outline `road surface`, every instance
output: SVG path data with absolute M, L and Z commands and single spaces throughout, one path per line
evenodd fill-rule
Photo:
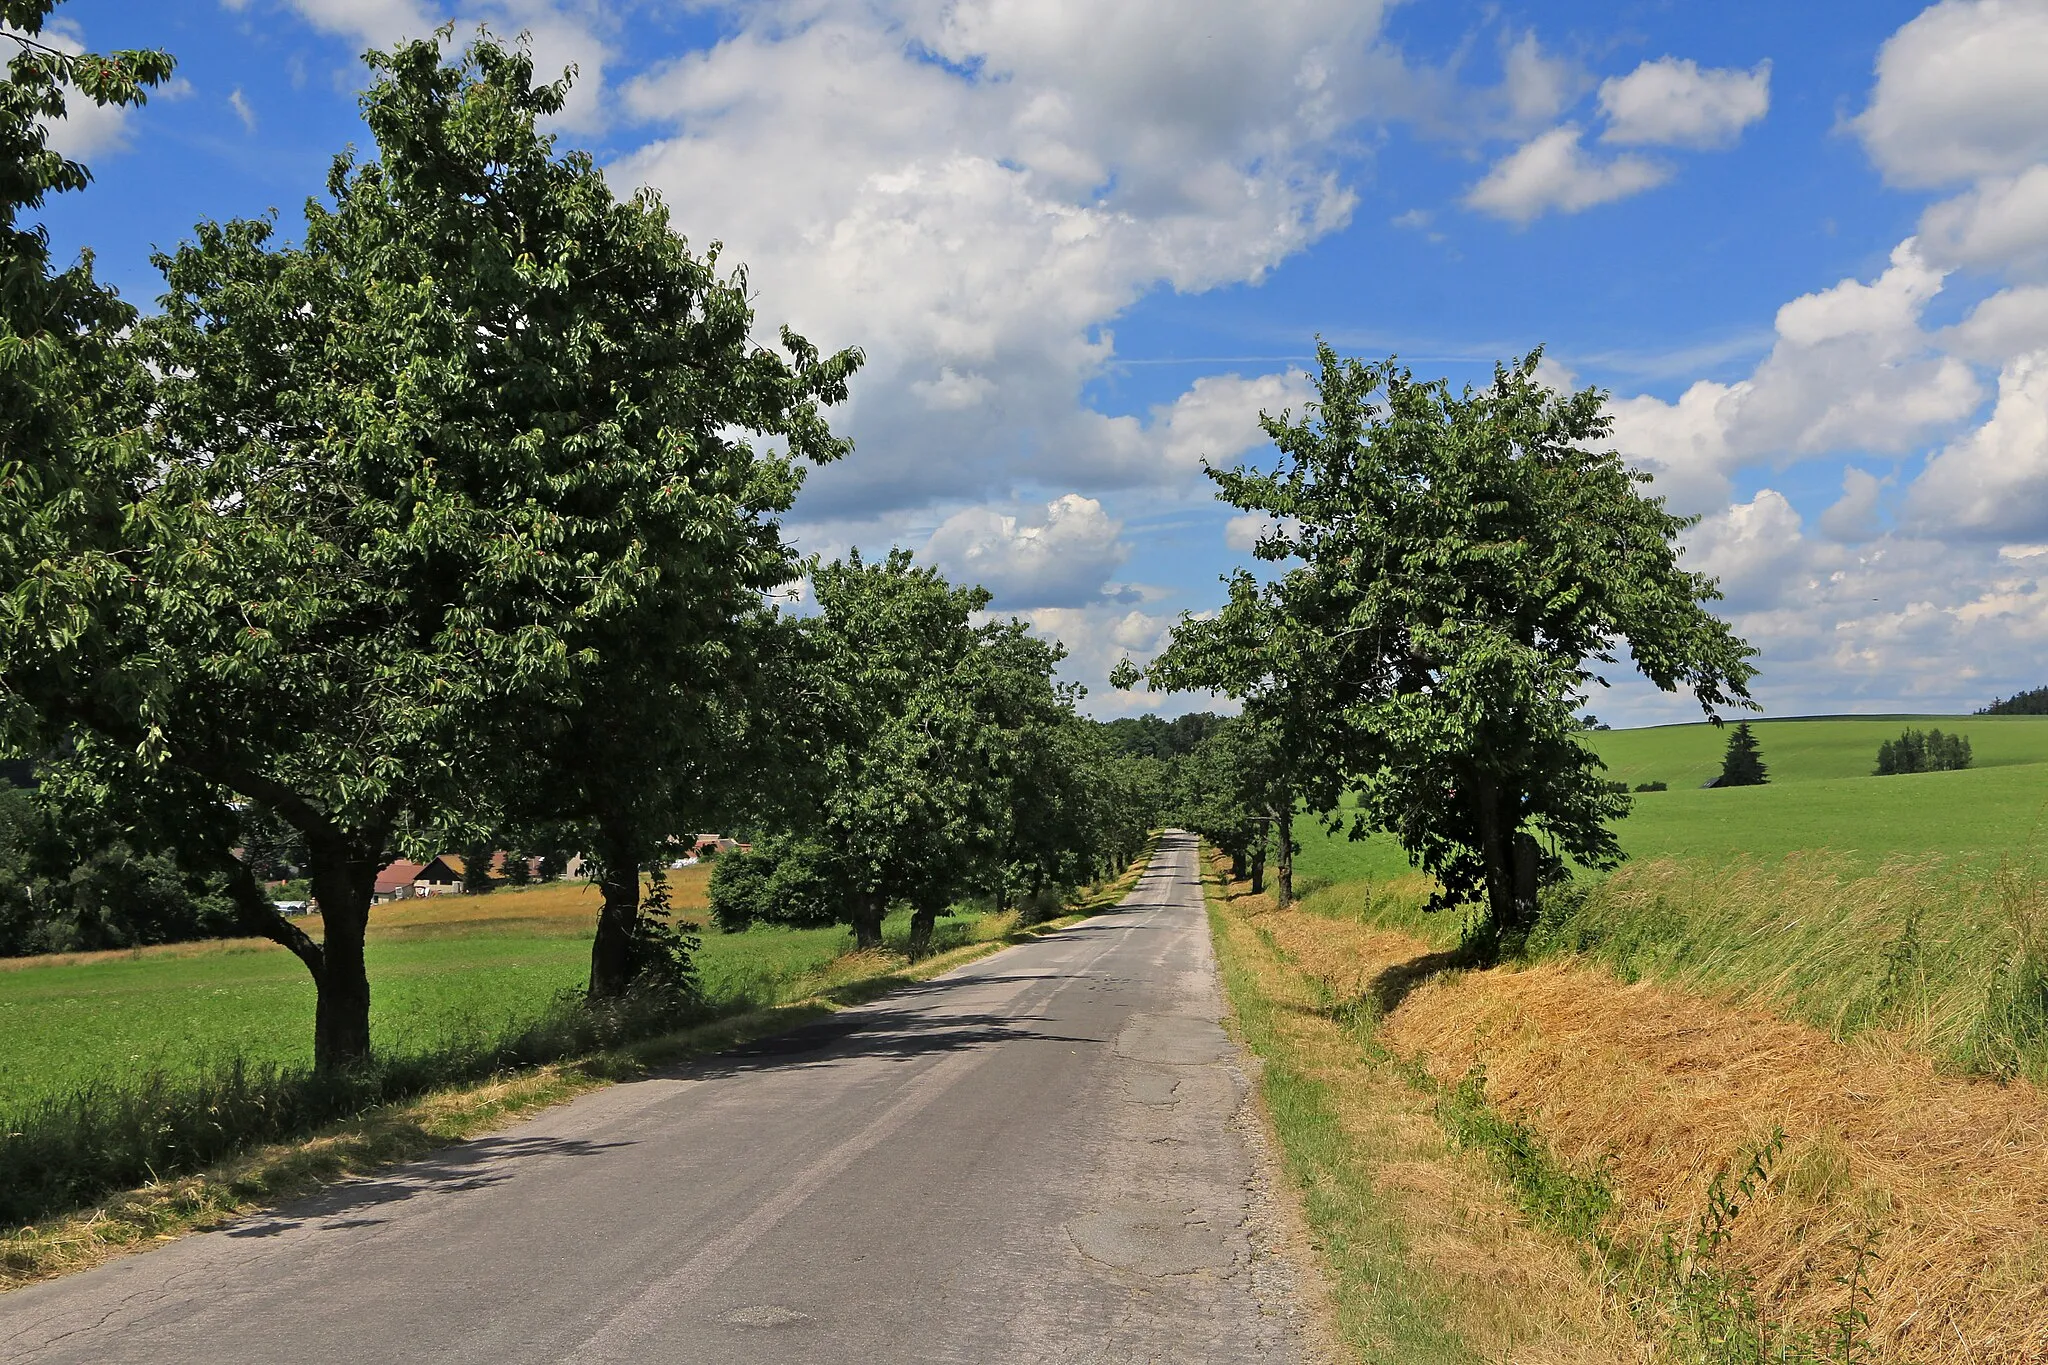
M 1172 834 L 1122 908 L 800 1031 L 589 1096 L 428 1159 L 90 1272 L 0 1296 L 0 1358 L 10 1362 L 547 1362 L 1300 1362 L 1306 1313 L 1277 1240 L 1240 1051 L 1226 1038 L 1190 836 Z

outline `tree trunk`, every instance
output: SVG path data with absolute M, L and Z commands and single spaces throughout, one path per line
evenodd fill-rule
M 922 958 L 928 954 L 938 911 L 936 907 L 920 906 L 914 909 L 908 947 L 909 956 L 914 960 Z
M 588 999 L 593 1001 L 617 999 L 627 991 L 633 977 L 633 946 L 637 931 L 641 897 L 638 866 L 631 854 L 614 847 L 601 855 L 599 883 L 603 899 L 592 949 Z
M 1533 928 L 1538 914 L 1538 894 L 1539 848 L 1533 836 L 1522 830 L 1515 834 L 1513 879 L 1514 923 L 1524 929 Z
M 857 950 L 879 949 L 882 944 L 882 926 L 886 905 L 885 896 L 879 892 L 860 893 L 855 905 L 852 920 Z
M 1263 828 L 1251 851 L 1249 870 L 1252 894 L 1262 894 L 1264 889 L 1268 844 L 1268 836 Z
M 1517 922 L 1515 888 L 1514 841 L 1519 822 L 1514 797 L 1503 793 L 1493 782 L 1481 782 L 1477 793 L 1480 835 L 1489 922 L 1496 933 L 1511 929 Z
M 1290 797 L 1275 815 L 1276 842 L 1276 898 L 1279 908 L 1286 909 L 1293 903 L 1293 881 L 1292 802 Z
M 316 1065 L 328 1065 L 320 1061 L 319 1023 L 324 1017 L 326 958 L 322 945 L 315 942 L 302 928 L 279 913 L 258 882 L 251 867 L 229 854 L 223 853 L 220 870 L 226 874 L 227 888 L 241 926 L 253 934 L 268 938 L 291 951 L 309 971 L 316 988 Z
M 333 834 L 309 836 L 311 885 L 323 922 L 319 969 L 316 974 L 315 1068 L 323 1073 L 366 1063 L 371 1055 L 369 1022 L 370 992 L 364 961 L 364 939 L 381 849 L 367 853 L 355 841 Z

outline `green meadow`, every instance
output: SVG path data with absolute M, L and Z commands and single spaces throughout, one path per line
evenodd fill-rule
M 1591 733 L 1586 737 L 1607 766 L 1609 778 L 1630 785 L 1663 781 L 1669 790 L 1634 794 L 1632 814 L 1616 828 L 1623 848 L 1632 861 L 1670 858 L 1721 865 L 1748 857 L 1776 861 L 1791 853 L 1832 852 L 1849 868 L 1872 872 L 1894 857 L 1942 859 L 1966 871 L 1989 871 L 2005 860 L 2032 864 L 2048 847 L 2048 716 L 1882 716 L 1751 721 L 1771 780 L 1763 787 L 1704 790 L 1701 785 L 1717 774 L 1729 731 L 1702 723 Z M 1354 842 L 1310 824 L 1302 832 L 1297 874 L 1322 884 L 1389 879 L 1411 870 L 1397 844 L 1385 835 Z M 1878 745 L 1909 727 L 1965 734 L 1973 746 L 1973 767 L 1959 772 L 1872 777 Z
M 75 957 L 0 962 L 0 1115 L 87 1083 L 120 1081 L 151 1072 L 194 1074 L 229 1058 L 294 1067 L 310 1066 L 315 991 L 305 969 L 283 949 L 254 939 Z M 562 992 L 578 990 L 587 978 L 597 894 L 581 884 L 392 904 L 374 911 L 367 955 L 373 994 L 373 1045 L 381 1056 L 399 1058 L 439 1053 L 464 1041 L 502 1037 L 539 1020 Z M 734 935 L 705 930 L 697 962 L 706 1001 L 717 1010 L 778 1003 L 815 988 L 852 946 L 849 930 L 757 927 Z M 981 927 L 977 918 L 942 920 L 937 948 L 964 940 Z M 885 924 L 885 938 L 898 945 L 908 934 L 907 912 Z

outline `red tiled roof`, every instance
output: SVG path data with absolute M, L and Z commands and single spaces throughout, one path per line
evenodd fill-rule
M 378 873 L 375 883 L 375 891 L 381 893 L 394 891 L 411 885 L 418 877 L 423 868 L 423 864 L 402 860 L 398 860 L 391 863 Z

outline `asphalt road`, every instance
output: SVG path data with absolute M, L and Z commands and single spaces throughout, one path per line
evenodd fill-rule
M 1287 1259 L 1278 1253 L 1241 1055 L 1219 1026 L 1221 1001 L 1203 916 L 1192 838 L 1174 834 L 1121 909 L 840 1015 L 823 1025 L 592 1095 L 433 1158 L 77 1276 L 0 1296 L 0 1360 L 45 1362 L 726 1362 L 1232 1362 L 1304 1360 L 1303 1315 Z

